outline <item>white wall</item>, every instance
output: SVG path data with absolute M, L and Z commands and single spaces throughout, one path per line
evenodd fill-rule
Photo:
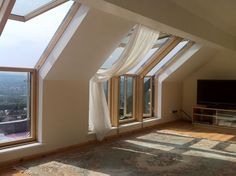
M 158 92 L 158 115 L 163 122 L 167 122 L 171 120 L 176 120 L 178 115 L 177 113 L 172 113 L 173 110 L 181 110 L 183 105 L 183 80 L 207 63 L 215 55 L 216 51 L 212 48 L 204 47 L 198 44 L 195 44 L 189 48 L 178 57 L 174 58 L 174 60 L 165 67 L 161 71 L 158 76 L 159 87 Z
M 236 54 L 232 53 L 228 53 L 227 51 L 221 51 L 221 52 L 205 65 L 192 74 L 187 77 L 184 81 L 183 86 L 183 108 L 187 113 L 191 115 L 192 111 L 192 107 L 196 105 L 197 101 L 196 99 L 197 93 L 197 79 L 236 79 Z
M 39 90 L 39 115 L 38 130 L 40 144 L 34 144 L 6 149 L 0 150 L 0 162 L 37 154 L 80 143 L 94 139 L 94 136 L 88 135 L 88 82 L 91 77 L 110 54 L 129 30 L 135 23 L 126 19 L 93 9 L 89 11 L 85 8 L 81 14 L 87 14 L 80 20 L 73 20 L 78 26 L 77 30 L 68 31 L 69 35 L 63 35 L 63 41 L 59 41 L 57 45 L 49 57 L 43 70 L 40 75 Z M 150 124 L 155 124 L 176 119 L 170 111 L 179 109 L 183 106 L 186 111 L 189 111 L 189 107 L 195 102 L 194 91 L 194 85 L 197 78 L 209 77 L 226 78 L 236 78 L 235 67 L 236 57 L 221 55 L 209 65 L 200 69 L 202 71 L 196 73 L 184 80 L 184 85 L 181 79 L 162 82 L 161 87 L 162 95 L 160 100 L 162 104 L 160 113 L 161 121 L 150 122 Z M 227 34 L 224 39 L 217 41 L 218 44 L 222 44 L 228 38 Z M 137 16 L 133 16 L 133 20 L 137 22 L 143 17 Z M 135 124 L 139 128 L 145 125 Z M 231 42 L 226 47 L 232 48 Z M 156 11 L 156 6 L 151 9 Z M 123 131 L 127 131 L 127 128 L 123 128 Z M 153 15 L 157 18 L 157 13 Z M 160 23 L 158 27 L 163 27 Z M 148 21 L 150 25 L 152 21 Z M 180 24 L 182 28 L 184 24 Z M 189 74 L 191 72 L 184 72 Z
M 176 81 L 178 82 L 170 81 L 165 81 L 161 84 L 160 84 L 158 97 L 159 99 L 159 104 L 158 117 L 161 117 L 160 122 L 164 123 L 167 122 L 173 121 L 178 119 L 178 118 L 177 114 L 171 112 L 174 110 L 180 110 L 182 107 L 182 82 Z

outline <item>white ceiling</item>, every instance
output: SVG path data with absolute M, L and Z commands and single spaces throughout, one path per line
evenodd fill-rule
M 219 29 L 230 34 L 234 36 L 236 36 L 236 1 L 234 0 L 172 0 L 172 1 L 186 10 L 199 17 L 204 19 Z
M 236 36 L 234 32 L 236 27 L 233 23 L 234 19 L 229 20 L 227 16 L 236 16 L 229 13 L 234 14 L 235 0 L 147 0 L 137 0 L 101 0 L 97 1 L 91 0 L 80 0 L 80 2 L 92 7 L 121 17 L 150 27 L 157 30 L 185 38 L 186 38 L 206 46 L 222 49 L 223 48 L 235 51 L 236 49 Z M 228 11 L 222 18 L 220 21 L 219 17 L 223 11 Z M 225 1 L 227 5 L 221 9 Z M 190 9 L 197 12 L 195 15 Z M 230 5 L 230 9 L 226 8 Z M 194 5 L 195 3 L 200 5 Z

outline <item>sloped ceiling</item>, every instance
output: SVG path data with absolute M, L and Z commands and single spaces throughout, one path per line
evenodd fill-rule
M 210 23 L 209 19 L 200 17 L 199 15 L 201 12 L 201 7 L 195 11 L 200 10 L 197 14 L 189 11 L 187 5 L 192 3 L 192 0 L 183 0 L 178 3 L 177 4 L 178 0 L 175 1 L 169 0 L 121 0 L 106 0 L 104 1 L 122 8 L 140 15 L 151 19 L 159 22 L 159 29 L 163 32 L 170 32 L 170 33 L 181 37 L 190 39 L 199 43 L 210 46 L 210 45 L 215 44 L 218 46 L 232 50 L 236 50 L 236 40 L 235 35 L 231 34 L 234 30 L 233 27 L 230 31 L 219 27 L 214 23 Z M 215 3 L 214 4 L 215 0 L 207 0 L 206 6 L 211 9 L 212 15 L 210 16 L 214 16 L 216 12 L 213 13 L 213 11 L 220 9 L 222 3 Z M 235 21 L 232 18 L 226 22 L 225 20 L 227 16 L 235 13 L 234 8 L 230 8 L 224 7 L 224 11 L 229 11 L 225 17 L 220 18 L 225 22 L 221 25 L 228 24 Z M 235 2 L 232 0 L 224 2 L 229 4 L 227 6 L 234 6 Z M 202 2 L 200 6 L 204 5 L 205 0 L 195 0 L 193 1 Z M 140 16 L 133 19 L 138 21 L 142 18 Z M 186 8 L 184 5 L 180 5 L 181 2 L 186 3 Z M 209 14 L 207 13 L 201 15 L 207 16 Z M 81 0 L 84 1 L 93 1 L 91 0 Z M 220 10 L 218 15 L 219 17 L 221 13 Z M 191 7 L 195 9 L 195 6 Z M 215 19 L 218 17 L 216 15 Z M 214 8 L 211 7 L 214 6 Z
M 90 9 L 88 13 L 81 23 L 69 42 L 65 48 L 61 48 L 62 52 L 55 62 L 53 66 L 47 74 L 45 79 L 50 80 L 89 80 L 96 72 L 105 61 L 112 52 L 118 45 L 122 39 L 135 24 L 134 23 L 120 18 L 104 12 L 93 9 Z M 53 51 L 50 55 L 54 55 Z
M 182 81 L 187 77 L 192 74 L 212 60 L 218 52 L 215 49 L 207 47 L 201 47 L 198 52 L 197 52 L 191 57 L 180 67 L 168 77 L 165 81 Z
M 105 0 L 120 6 L 118 9 L 117 6 L 106 6 L 106 10 L 91 8 L 86 16 L 63 51 L 47 75 L 45 79 L 54 80 L 79 80 L 77 79 L 89 80 L 117 46 L 121 40 L 139 19 L 141 15 L 151 18 L 158 22 L 162 22 L 174 27 L 201 37 L 217 44 L 231 49 L 235 47 L 235 41 L 231 34 L 224 32 L 212 25 L 208 25 L 208 21 L 201 18 L 185 9 L 173 0 L 149 0 L 148 4 L 146 0 L 138 0 L 138 4 L 136 0 Z M 184 64 L 181 67 L 168 77 L 167 81 L 182 80 L 188 75 L 195 71 L 203 65 L 214 56 L 215 50 L 210 49 L 207 45 L 203 45 L 203 47 Z M 126 13 L 119 15 L 119 13 L 113 14 L 117 9 L 118 13 L 120 7 L 121 7 L 137 12 L 133 15 L 137 17 L 131 19 L 134 21 L 130 21 L 125 18 Z M 187 38 L 189 35 L 182 33 L 182 37 Z M 162 29 L 166 29 L 161 26 L 158 26 Z M 83 2 L 88 2 L 91 0 L 87 0 Z M 95 1 L 91 1 L 90 6 L 91 4 Z M 98 1 L 102 2 L 108 3 L 104 1 Z
M 234 0 L 171 0 L 175 3 L 186 10 L 199 17 L 206 20 L 207 21 L 211 24 L 225 32 L 230 34 L 234 36 L 235 38 L 236 34 L 236 1 Z

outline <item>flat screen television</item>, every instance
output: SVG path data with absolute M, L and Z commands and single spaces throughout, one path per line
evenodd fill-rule
M 197 83 L 197 104 L 203 105 L 207 105 L 209 107 L 230 108 L 236 108 L 236 80 L 198 80 Z

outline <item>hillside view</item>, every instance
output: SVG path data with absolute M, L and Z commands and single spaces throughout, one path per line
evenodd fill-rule
M 0 122 L 3 122 L 27 118 L 27 104 L 28 100 L 29 88 L 28 73 L 22 73 L 4 72 L 0 72 Z

